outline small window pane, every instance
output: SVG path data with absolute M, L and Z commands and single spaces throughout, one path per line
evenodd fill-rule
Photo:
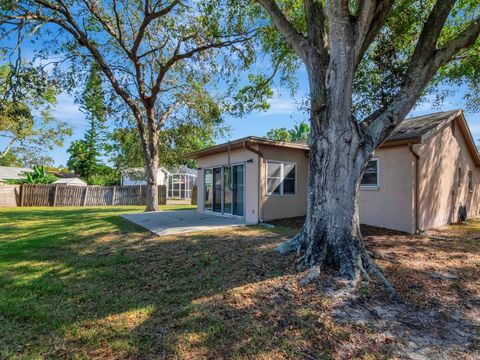
M 293 164 L 285 164 L 284 166 L 284 170 L 285 178 L 288 179 L 295 179 L 295 165 Z
M 371 160 L 367 165 L 361 181 L 361 185 L 372 186 L 377 186 L 378 184 L 378 164 L 377 160 Z
M 281 168 L 282 164 L 280 163 L 278 163 L 268 162 L 268 167 L 267 165 L 268 170 L 268 174 L 266 175 L 270 178 L 271 177 L 275 177 L 280 178 L 281 176 Z
M 366 167 L 365 172 L 366 173 L 376 173 L 377 169 L 377 161 L 375 160 L 371 160 L 373 161 L 369 161 Z
M 271 178 L 267 179 L 267 193 L 272 194 L 280 194 L 280 188 L 281 182 L 280 178 Z
M 295 194 L 295 179 L 285 179 L 283 183 L 284 188 L 284 194 Z

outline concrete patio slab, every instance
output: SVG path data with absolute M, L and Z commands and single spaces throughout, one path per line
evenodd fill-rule
M 158 235 L 170 235 L 213 230 L 240 226 L 253 225 L 253 223 L 249 223 L 243 220 L 234 218 L 229 218 L 213 215 L 200 213 L 194 210 L 178 210 L 174 211 L 163 211 L 120 215 L 127 220 L 145 228 Z

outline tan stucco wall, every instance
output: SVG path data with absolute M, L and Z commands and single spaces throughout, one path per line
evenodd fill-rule
M 245 216 L 245 220 L 254 223 L 258 222 L 258 156 L 254 153 L 244 149 L 230 151 L 230 164 L 241 163 L 245 163 L 245 182 L 244 186 L 245 196 L 245 202 L 244 206 Z M 198 192 L 197 199 L 198 203 L 197 207 L 197 211 L 204 212 L 204 169 L 214 166 L 228 165 L 228 156 L 226 151 L 225 153 L 217 154 L 197 159 L 197 162 L 200 169 L 197 172 L 197 178 Z M 254 160 L 248 164 L 247 160 Z
M 424 144 L 415 146 L 420 156 L 419 165 L 420 169 L 419 196 L 419 229 L 424 230 L 431 228 L 437 228 L 458 220 L 458 210 L 460 205 L 466 205 L 468 216 L 479 214 L 480 198 L 480 170 L 475 166 L 469 153 L 463 136 L 456 122 L 450 126 L 446 126 L 438 135 L 432 137 Z M 468 190 L 468 170 L 473 171 L 473 193 Z M 459 187 L 459 174 L 458 167 L 462 167 L 461 175 L 462 179 Z
M 306 151 L 302 149 L 293 149 L 261 145 L 260 150 L 263 155 L 263 160 L 261 166 L 261 177 L 260 200 L 261 207 L 260 214 L 262 221 L 267 221 L 276 219 L 303 216 L 306 214 L 307 197 L 307 185 L 308 159 L 306 155 Z M 297 168 L 296 187 L 296 191 L 295 195 L 266 195 L 266 160 L 272 160 L 290 162 L 296 163 Z
M 359 208 L 360 222 L 364 224 L 408 232 L 414 232 L 415 221 L 414 216 L 414 176 L 415 168 L 414 157 L 407 146 L 397 146 L 399 147 L 383 148 L 375 151 L 374 158 L 379 159 L 379 187 L 375 189 L 361 187 L 359 194 Z
M 413 145 L 413 150 L 421 156 L 418 162 L 419 177 L 418 218 L 418 229 L 423 230 L 440 227 L 458 219 L 458 211 L 461 204 L 466 206 L 468 217 L 480 213 L 480 169 L 474 165 L 459 127 L 455 123 L 454 132 L 452 126 L 448 126 L 423 144 Z M 245 162 L 246 179 L 245 188 L 246 193 L 245 208 L 246 221 L 254 222 L 271 220 L 305 215 L 307 202 L 307 181 L 308 159 L 305 155 L 305 150 L 278 147 L 263 145 L 256 145 L 257 149 L 262 152 L 263 158 L 260 162 L 260 184 L 259 180 L 259 159 L 256 154 L 244 149 L 231 151 L 231 163 Z M 361 188 L 359 193 L 360 221 L 364 224 L 414 233 L 416 228 L 415 194 L 416 188 L 415 181 L 416 159 L 407 145 L 378 149 L 373 157 L 379 159 L 379 189 Z M 296 194 L 280 196 L 276 195 L 266 195 L 266 160 L 295 162 L 297 166 Z M 221 154 L 213 155 L 198 159 L 199 168 L 203 168 L 198 172 L 198 211 L 203 211 L 203 169 L 209 167 L 227 164 L 227 152 Z M 474 187 L 473 192 L 468 191 L 468 170 L 472 170 Z M 458 166 L 462 166 L 462 183 L 458 186 Z M 251 163 L 246 162 L 251 159 Z

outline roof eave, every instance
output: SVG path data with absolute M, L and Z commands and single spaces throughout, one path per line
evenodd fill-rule
M 225 143 L 217 145 L 201 150 L 187 154 L 187 157 L 195 159 L 224 152 L 226 152 L 230 146 L 230 150 L 234 150 L 238 149 L 243 148 L 245 143 L 251 144 L 255 144 L 271 146 L 275 146 L 294 149 L 305 150 L 309 150 L 308 145 L 277 141 L 259 138 L 250 136 Z
M 413 138 L 410 138 L 387 141 L 380 145 L 380 148 L 385 148 L 390 147 L 401 146 L 411 144 L 417 144 L 422 142 L 422 139 L 417 137 Z
M 472 135 L 467 123 L 464 113 L 461 109 L 457 117 L 461 119 L 462 120 L 458 122 L 459 126 L 466 143 L 468 149 L 472 157 L 474 162 L 477 167 L 480 167 L 480 153 L 479 153 Z

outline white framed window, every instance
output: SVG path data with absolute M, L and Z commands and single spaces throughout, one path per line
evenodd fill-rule
M 266 177 L 267 181 L 266 188 L 266 195 L 296 195 L 296 164 L 288 162 L 283 162 L 267 160 L 266 165 Z
M 365 170 L 360 183 L 361 187 L 368 188 L 378 188 L 380 183 L 379 182 L 379 159 L 373 159 L 368 162 L 368 163 L 365 168 Z

